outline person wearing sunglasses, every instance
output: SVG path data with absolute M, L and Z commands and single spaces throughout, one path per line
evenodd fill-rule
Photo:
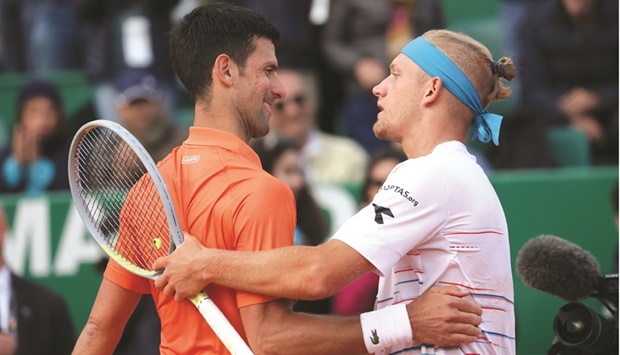
M 317 77 L 310 72 L 286 68 L 279 68 L 280 80 L 287 91 L 287 96 L 274 102 L 270 123 L 272 134 L 287 136 L 295 140 L 301 148 L 302 162 L 306 168 L 307 179 L 310 184 L 323 184 L 362 183 L 368 158 L 366 151 L 356 142 L 352 139 L 327 133 L 320 131 L 316 124 L 320 98 L 317 85 Z

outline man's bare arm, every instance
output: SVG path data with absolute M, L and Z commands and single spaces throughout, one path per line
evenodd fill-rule
M 257 353 L 284 354 L 361 354 L 366 352 L 360 320 L 358 316 L 346 317 L 307 314 L 291 312 L 289 300 L 279 299 L 267 303 L 244 307 L 240 310 L 250 347 Z M 476 305 L 458 297 L 464 294 L 455 287 L 434 287 L 407 306 L 407 310 L 414 329 L 414 339 L 421 343 L 434 344 L 440 347 L 472 342 L 482 333 L 475 325 L 480 323 L 479 309 Z
M 345 317 L 319 315 L 291 312 L 289 300 L 279 299 L 267 303 L 240 308 L 241 315 L 250 346 L 256 353 L 275 354 L 362 354 L 366 353 L 359 316 Z M 482 333 L 475 325 L 480 324 L 479 308 L 474 304 L 455 296 L 464 294 L 455 287 L 433 287 L 423 295 L 408 305 L 407 310 L 414 329 L 414 339 L 421 342 L 438 346 L 448 346 L 472 342 Z
M 266 354 L 366 354 L 359 317 L 342 317 L 318 315 L 292 312 L 291 308 L 292 302 L 284 299 L 277 299 L 266 303 L 244 307 L 240 310 L 249 345 L 255 353 Z
M 316 247 L 296 246 L 253 252 L 232 251 L 206 248 L 193 236 L 186 234 L 184 243 L 171 255 L 157 260 L 154 265 L 154 269 L 164 269 L 163 273 L 154 284 L 167 295 L 172 296 L 178 301 L 196 293 L 210 283 L 215 283 L 235 289 L 283 298 L 313 300 L 327 297 L 366 273 L 374 270 L 374 266 L 355 250 L 341 241 L 331 240 L 324 244 Z
M 141 295 L 125 289 L 111 282 L 104 278 L 87 322 L 78 339 L 73 352 L 75 354 L 111 354 L 117 346 L 127 321 L 133 312 L 141 296 Z

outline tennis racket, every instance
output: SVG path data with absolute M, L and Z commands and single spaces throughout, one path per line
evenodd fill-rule
M 155 279 L 161 274 L 161 270 L 152 270 L 152 265 L 157 258 L 170 254 L 183 242 L 183 235 L 177 220 L 175 210 L 164 181 L 150 155 L 134 136 L 117 123 L 106 120 L 96 120 L 83 125 L 74 136 L 69 153 L 69 173 L 70 189 L 76 208 L 89 231 L 109 257 L 134 274 L 150 279 Z M 196 295 L 188 298 L 197 308 L 218 337 L 232 354 L 252 354 L 250 349 L 216 305 L 203 291 Z

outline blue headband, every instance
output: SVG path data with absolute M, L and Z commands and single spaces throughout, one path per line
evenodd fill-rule
M 488 112 L 482 108 L 478 94 L 471 82 L 463 72 L 455 65 L 453 61 L 425 39 L 423 37 L 419 37 L 405 46 L 401 52 L 415 63 L 431 77 L 438 77 L 442 80 L 443 86 L 457 98 L 467 106 L 476 114 L 472 124 L 472 139 L 477 138 L 484 143 L 488 143 L 492 139 L 495 145 L 499 145 L 499 134 L 502 116 Z

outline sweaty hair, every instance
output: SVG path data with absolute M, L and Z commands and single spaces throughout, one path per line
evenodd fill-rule
M 502 57 L 496 62 L 493 61 L 491 53 L 483 44 L 464 34 L 448 30 L 432 30 L 425 33 L 423 37 L 439 49 L 453 61 L 463 72 L 470 80 L 474 86 L 480 98 L 482 107 L 486 108 L 492 101 L 505 99 L 510 95 L 511 91 L 510 87 L 505 86 L 501 79 L 512 80 L 516 75 L 516 68 L 511 59 L 507 57 Z
M 201 101 L 209 101 L 212 84 L 212 71 L 216 58 L 222 54 L 226 54 L 239 66 L 242 73 L 248 57 L 255 48 L 255 40 L 259 38 L 268 38 L 275 44 L 279 40 L 280 34 L 276 26 L 263 15 L 249 9 L 225 3 L 215 3 L 198 7 L 185 16 L 173 27 L 170 37 L 170 48 L 173 68 L 194 102 Z

